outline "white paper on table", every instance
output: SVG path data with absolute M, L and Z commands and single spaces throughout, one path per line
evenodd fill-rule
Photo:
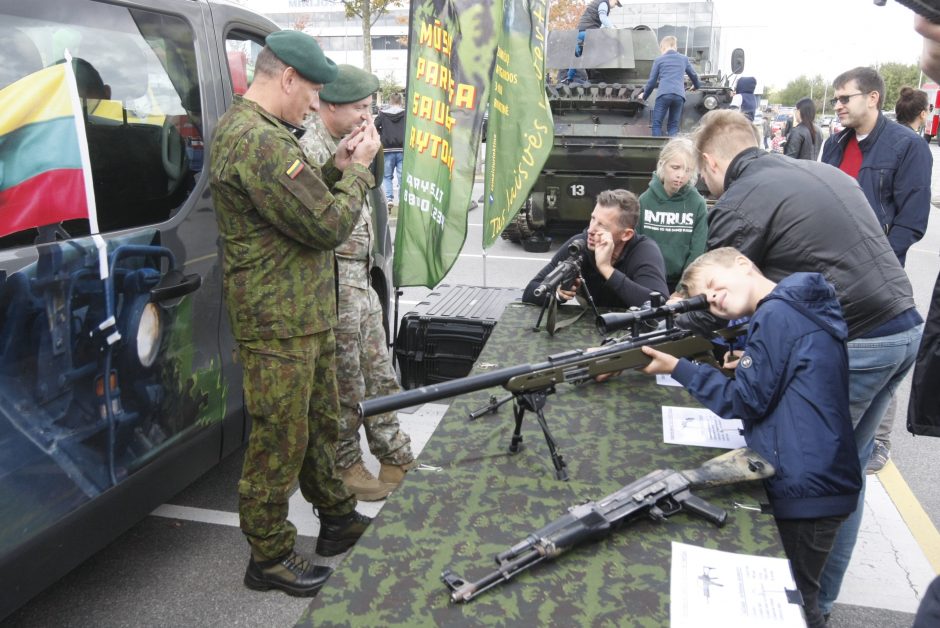
M 662 406 L 663 428 L 663 441 L 667 443 L 733 449 L 746 446 L 742 433 L 743 423 L 738 419 L 723 419 L 709 410 L 701 408 Z
M 656 381 L 658 385 L 680 387 L 683 385 L 669 375 L 665 374 L 656 374 Z
M 801 605 L 791 602 L 786 590 L 794 594 L 796 587 L 787 559 L 732 553 L 673 542 L 670 583 L 670 628 L 690 628 L 744 626 L 749 628 L 780 627 L 806 627 Z

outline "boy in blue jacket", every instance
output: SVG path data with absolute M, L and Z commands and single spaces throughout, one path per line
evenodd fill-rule
M 826 625 L 818 606 L 819 578 L 841 522 L 855 509 L 862 479 L 849 411 L 848 388 L 847 328 L 833 288 L 819 273 L 794 273 L 777 284 L 764 277 L 752 262 L 732 247 L 723 247 L 703 254 L 686 269 L 681 282 L 688 296 L 705 294 L 712 314 L 728 320 L 751 315 L 744 353 L 735 360 L 728 355 L 725 366 L 736 370 L 733 380 L 710 366 L 676 358 L 646 346 L 642 351 L 653 359 L 643 372 L 671 374 L 698 400 L 721 417 L 742 419 L 747 444 L 773 463 L 777 474 L 765 482 L 773 513 L 803 601 L 809 627 Z

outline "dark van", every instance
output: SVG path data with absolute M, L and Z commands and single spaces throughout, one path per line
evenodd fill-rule
M 254 61 L 267 34 L 279 28 L 270 20 L 232 4 L 205 0 L 95 1 L 35 0 L 0 4 L 0 91 L 71 56 L 81 105 L 101 237 L 92 237 L 88 218 L 76 218 L 5 234 L 0 243 L 0 620 L 123 532 L 242 445 L 250 429 L 221 290 L 221 257 L 206 168 L 212 130 L 234 95 L 250 84 Z M 0 113 L 0 221 L 18 193 L 40 208 L 63 189 L 34 177 L 56 156 L 57 138 L 28 136 Z M 388 303 L 387 215 L 376 216 L 376 232 L 384 233 L 373 274 L 379 295 Z

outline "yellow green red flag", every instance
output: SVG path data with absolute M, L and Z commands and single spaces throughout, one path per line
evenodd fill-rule
M 89 162 L 79 99 L 70 63 L 60 63 L 31 74 L 0 90 L 0 236 L 30 228 L 57 223 L 68 219 L 87 218 L 91 221 L 91 233 L 97 233 Z

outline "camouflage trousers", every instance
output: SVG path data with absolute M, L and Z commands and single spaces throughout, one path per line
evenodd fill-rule
M 252 417 L 252 426 L 238 488 L 240 525 L 257 558 L 277 558 L 292 550 L 296 536 L 296 528 L 287 518 L 289 497 L 298 481 L 303 496 L 322 514 L 341 515 L 352 512 L 357 502 L 334 472 L 335 445 L 338 435 L 338 401 L 335 368 L 335 342 L 332 330 L 312 335 L 283 339 L 243 341 L 239 343 L 239 354 L 244 373 L 244 389 L 247 409 Z
M 382 307 L 372 287 L 363 289 L 339 284 L 339 323 L 335 329 L 337 345 L 337 375 L 340 403 L 340 434 L 336 449 L 336 465 L 338 469 L 347 469 L 362 459 L 358 429 L 364 424 L 369 449 L 381 462 L 392 465 L 404 465 L 414 460 L 409 438 L 400 428 L 396 413 L 391 412 L 360 419 L 356 406 L 362 399 L 401 392 L 392 364 L 382 322 Z

